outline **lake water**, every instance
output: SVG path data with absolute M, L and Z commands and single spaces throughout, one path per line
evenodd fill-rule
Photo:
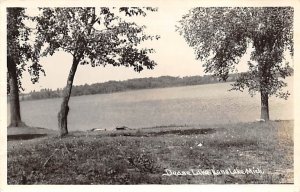
M 69 131 L 80 130 L 88 130 L 94 128 L 100 128 L 113 129 L 117 126 L 125 126 L 133 128 L 158 126 L 165 125 L 186 125 L 217 124 L 256 121 L 260 116 L 260 99 L 259 95 L 252 97 L 247 92 L 227 91 L 230 87 L 230 83 L 213 84 L 181 87 L 139 90 L 107 94 L 92 95 L 75 97 L 71 97 L 69 106 L 70 110 L 68 120 L 68 125 Z M 23 121 L 28 125 L 53 129 L 57 130 L 57 114 L 59 110 L 62 98 L 56 99 L 51 99 L 28 101 L 21 102 L 21 113 Z M 284 120 L 293 119 L 293 93 L 287 100 L 271 97 L 269 101 L 270 109 L 270 119 L 280 119 Z M 292 92 L 292 78 L 288 79 L 289 87 L 289 91 Z

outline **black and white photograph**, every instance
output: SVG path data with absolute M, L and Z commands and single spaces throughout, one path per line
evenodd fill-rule
M 121 191 L 123 185 L 168 186 L 246 186 L 280 185 L 282 191 L 300 190 L 294 186 L 296 176 L 295 163 L 296 145 L 294 140 L 296 131 L 296 87 L 297 69 L 295 60 L 297 43 L 296 4 L 282 4 L 274 6 L 254 4 L 240 6 L 233 3 L 226 5 L 187 3 L 183 1 L 148 3 L 120 3 L 76 5 L 69 0 L 69 4 L 30 4 L 2 5 L 1 40 L 4 36 L 1 52 L 1 125 L 1 165 L 1 191 L 7 191 L 11 187 L 23 186 L 34 187 L 41 185 L 79 185 L 98 186 L 118 186 Z

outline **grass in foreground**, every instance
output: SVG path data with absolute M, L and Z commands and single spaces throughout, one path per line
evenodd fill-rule
M 213 184 L 236 183 L 293 183 L 293 121 L 281 121 L 279 122 L 257 123 L 247 123 L 231 125 L 226 125 L 207 128 L 191 127 L 173 127 L 121 131 L 93 132 L 89 133 L 83 132 L 72 133 L 67 137 L 62 139 L 52 136 L 30 140 L 8 141 L 8 184 L 147 184 L 200 184 L 209 183 Z M 183 173 L 183 171 L 196 170 L 209 170 L 244 169 L 261 169 L 265 174 L 238 174 L 165 176 L 166 169 Z

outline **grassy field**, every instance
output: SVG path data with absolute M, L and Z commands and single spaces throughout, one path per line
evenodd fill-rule
M 8 139 L 8 184 L 214 184 L 237 183 L 241 184 L 248 183 L 293 183 L 293 121 L 272 121 L 267 123 L 242 123 L 227 125 L 219 125 L 207 127 L 175 126 L 160 127 L 120 131 L 73 132 L 65 138 L 61 139 L 51 134 L 45 137 L 23 140 L 19 137 Z M 171 175 L 170 171 L 174 172 L 178 175 Z

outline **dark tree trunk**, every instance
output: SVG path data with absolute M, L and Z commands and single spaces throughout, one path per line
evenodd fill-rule
M 265 119 L 263 120 L 268 121 L 269 119 L 269 97 L 268 93 L 262 90 L 261 91 L 261 119 Z
M 64 136 L 68 134 L 67 122 L 67 118 L 69 110 L 69 106 L 68 105 L 71 93 L 74 78 L 77 68 L 78 64 L 80 60 L 75 57 L 74 56 L 72 66 L 67 80 L 67 84 L 64 90 L 63 95 L 63 100 L 61 106 L 61 108 L 58 114 L 58 124 L 60 132 L 60 137 Z
M 19 91 L 17 75 L 17 71 L 16 64 L 11 57 L 7 57 L 7 65 L 9 78 L 10 96 L 10 125 L 7 127 L 18 127 L 27 126 L 21 121 L 20 108 L 19 95 Z

